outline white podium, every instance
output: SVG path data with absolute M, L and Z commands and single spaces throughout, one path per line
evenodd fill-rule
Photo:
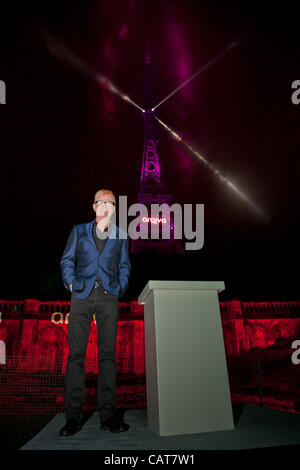
M 140 304 L 144 304 L 144 322 L 147 402 L 147 416 L 149 429 L 161 436 L 209 432 L 234 429 L 231 401 L 218 297 L 218 293 L 225 289 L 224 282 L 180 281 L 149 281 L 137 299 Z

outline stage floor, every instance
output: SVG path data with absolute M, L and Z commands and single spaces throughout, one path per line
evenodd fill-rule
M 300 445 L 300 414 L 281 411 L 250 404 L 243 405 L 233 405 L 235 424 L 235 430 L 184 435 L 159 437 L 147 428 L 147 409 L 127 409 L 124 414 L 124 419 L 130 426 L 129 431 L 116 434 L 106 431 L 100 430 L 98 413 L 94 412 L 85 423 L 81 431 L 74 436 L 66 437 L 59 436 L 59 429 L 65 425 L 65 416 L 62 412 L 58 414 L 35 436 L 19 450 L 157 450 L 225 450 L 261 448 L 294 445 Z

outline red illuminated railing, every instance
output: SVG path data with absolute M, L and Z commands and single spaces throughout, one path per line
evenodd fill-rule
M 69 313 L 70 309 L 70 301 L 62 301 L 58 300 L 52 301 L 41 301 L 37 299 L 27 299 L 18 301 L 12 300 L 0 300 L 0 313 L 16 312 L 33 313 L 55 313 L 53 312 Z M 126 314 L 143 315 L 143 306 L 138 304 L 138 300 L 134 300 L 129 302 L 125 302 L 119 301 L 119 310 L 121 314 Z
M 293 315 L 300 316 L 300 301 L 287 301 L 283 302 L 275 301 L 266 301 L 258 302 L 234 300 L 223 302 L 219 302 L 221 314 L 231 314 L 229 313 L 245 315 L 258 313 L 263 315 L 274 314 L 281 314 L 285 316 Z M 64 313 L 68 313 L 70 310 L 70 301 L 62 301 L 58 300 L 52 301 L 41 301 L 37 299 L 27 299 L 18 301 L 12 300 L 0 300 L 0 313 L 15 312 L 49 313 L 59 312 Z M 143 315 L 143 305 L 139 305 L 137 300 L 125 302 L 119 301 L 119 312 L 126 314 Z

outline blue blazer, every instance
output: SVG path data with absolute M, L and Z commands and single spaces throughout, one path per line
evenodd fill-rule
M 90 222 L 74 225 L 66 244 L 60 263 L 61 273 L 64 284 L 68 292 L 72 283 L 72 292 L 77 298 L 84 299 L 89 295 L 93 288 L 97 275 L 99 276 L 105 290 L 114 295 L 119 297 L 123 295 L 127 287 L 131 268 L 128 251 L 128 236 L 126 232 L 114 224 L 103 249 L 100 254 L 93 238 L 92 230 L 95 219 Z

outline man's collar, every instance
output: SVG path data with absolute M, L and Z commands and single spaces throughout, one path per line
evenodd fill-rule
M 108 231 L 108 227 L 109 229 L 112 225 L 112 222 L 110 221 L 108 226 L 104 229 L 104 232 L 107 232 Z M 97 224 L 97 222 L 95 218 L 93 226 L 93 230 L 96 230 Z
M 111 232 L 114 228 L 116 231 L 117 226 L 116 225 L 113 221 L 112 218 L 111 218 L 108 225 L 104 230 L 105 232 L 109 231 Z M 97 222 L 95 217 L 93 225 L 93 230 L 96 230 Z

